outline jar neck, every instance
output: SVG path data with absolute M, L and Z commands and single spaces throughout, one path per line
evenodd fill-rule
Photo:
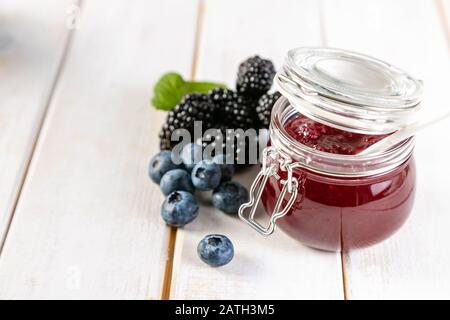
M 377 175 L 386 173 L 391 171 L 398 167 L 410 157 L 414 148 L 414 138 L 412 137 L 403 141 L 397 145 L 383 152 L 367 155 L 348 155 L 334 154 L 320 151 L 307 146 L 297 141 L 286 131 L 285 126 L 286 122 L 300 112 L 292 106 L 286 98 L 282 97 L 275 104 L 272 111 L 272 118 L 270 129 L 271 144 L 281 156 L 292 159 L 292 161 L 297 162 L 306 169 L 323 175 L 342 177 L 364 177 Z

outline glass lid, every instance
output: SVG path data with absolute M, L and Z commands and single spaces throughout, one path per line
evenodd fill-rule
M 283 68 L 276 74 L 275 81 L 279 90 L 290 102 L 302 112 L 318 121 L 346 130 L 367 133 L 381 133 L 392 132 L 409 123 L 419 108 L 422 95 L 422 83 L 403 71 L 385 62 L 360 53 L 345 50 L 330 48 L 298 48 L 289 51 Z

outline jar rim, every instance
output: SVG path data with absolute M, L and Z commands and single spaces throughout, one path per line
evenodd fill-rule
M 388 172 L 396 168 L 408 159 L 413 151 L 415 143 L 414 137 L 411 137 L 384 151 L 371 154 L 363 155 L 358 154 L 354 155 L 335 154 L 318 150 L 305 145 L 296 140 L 286 131 L 285 124 L 292 116 L 302 113 L 293 106 L 286 97 L 281 96 L 274 105 L 271 117 L 270 132 L 271 142 L 277 151 L 283 155 L 291 158 L 305 168 L 317 173 L 333 176 L 349 177 L 370 176 Z
M 369 134 L 380 134 L 393 132 L 415 120 L 420 109 L 423 87 L 422 82 L 414 78 L 402 70 L 388 63 L 370 56 L 352 51 L 334 48 L 316 47 L 299 47 L 288 52 L 284 65 L 275 76 L 275 83 L 278 89 L 301 113 L 305 113 L 314 120 L 347 131 Z

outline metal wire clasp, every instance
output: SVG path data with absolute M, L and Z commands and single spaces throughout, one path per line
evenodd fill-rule
M 273 233 L 276 227 L 276 221 L 287 214 L 291 208 L 297 197 L 299 183 L 296 177 L 294 177 L 292 172 L 294 168 L 299 165 L 296 163 L 291 163 L 291 159 L 280 154 L 272 147 L 268 147 L 264 151 L 262 164 L 262 168 L 255 179 L 250 189 L 249 201 L 241 206 L 239 210 L 239 217 L 251 227 L 261 234 L 267 236 Z M 254 216 L 263 191 L 270 177 L 275 177 L 283 186 L 270 219 L 269 225 L 265 227 L 255 220 Z M 287 179 L 282 179 L 277 173 L 278 168 L 283 171 L 287 171 Z M 284 208 L 282 208 L 283 201 L 287 193 L 289 193 L 290 197 Z M 244 216 L 246 209 L 250 208 L 250 212 L 248 216 Z M 268 159 L 275 160 L 268 164 Z

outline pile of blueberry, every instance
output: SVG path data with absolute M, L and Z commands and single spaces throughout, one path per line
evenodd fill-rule
M 239 183 L 231 180 L 235 171 L 235 167 L 223 154 L 217 155 L 211 159 L 202 159 L 203 148 L 199 145 L 192 143 L 184 146 L 179 155 L 181 163 L 177 164 L 173 161 L 175 158 L 171 151 L 161 151 L 151 159 L 149 167 L 149 175 L 152 180 L 159 185 L 166 198 L 161 207 L 161 216 L 168 225 L 176 227 L 181 227 L 193 221 L 199 215 L 199 205 L 195 195 L 195 191 L 212 191 L 211 201 L 214 206 L 223 212 L 230 215 L 236 215 L 241 205 L 249 200 L 249 195 L 247 189 Z M 220 266 L 228 263 L 232 259 L 234 252 L 232 243 L 226 236 L 214 234 L 205 236 L 198 245 L 198 256 L 206 263 L 213 266 Z

